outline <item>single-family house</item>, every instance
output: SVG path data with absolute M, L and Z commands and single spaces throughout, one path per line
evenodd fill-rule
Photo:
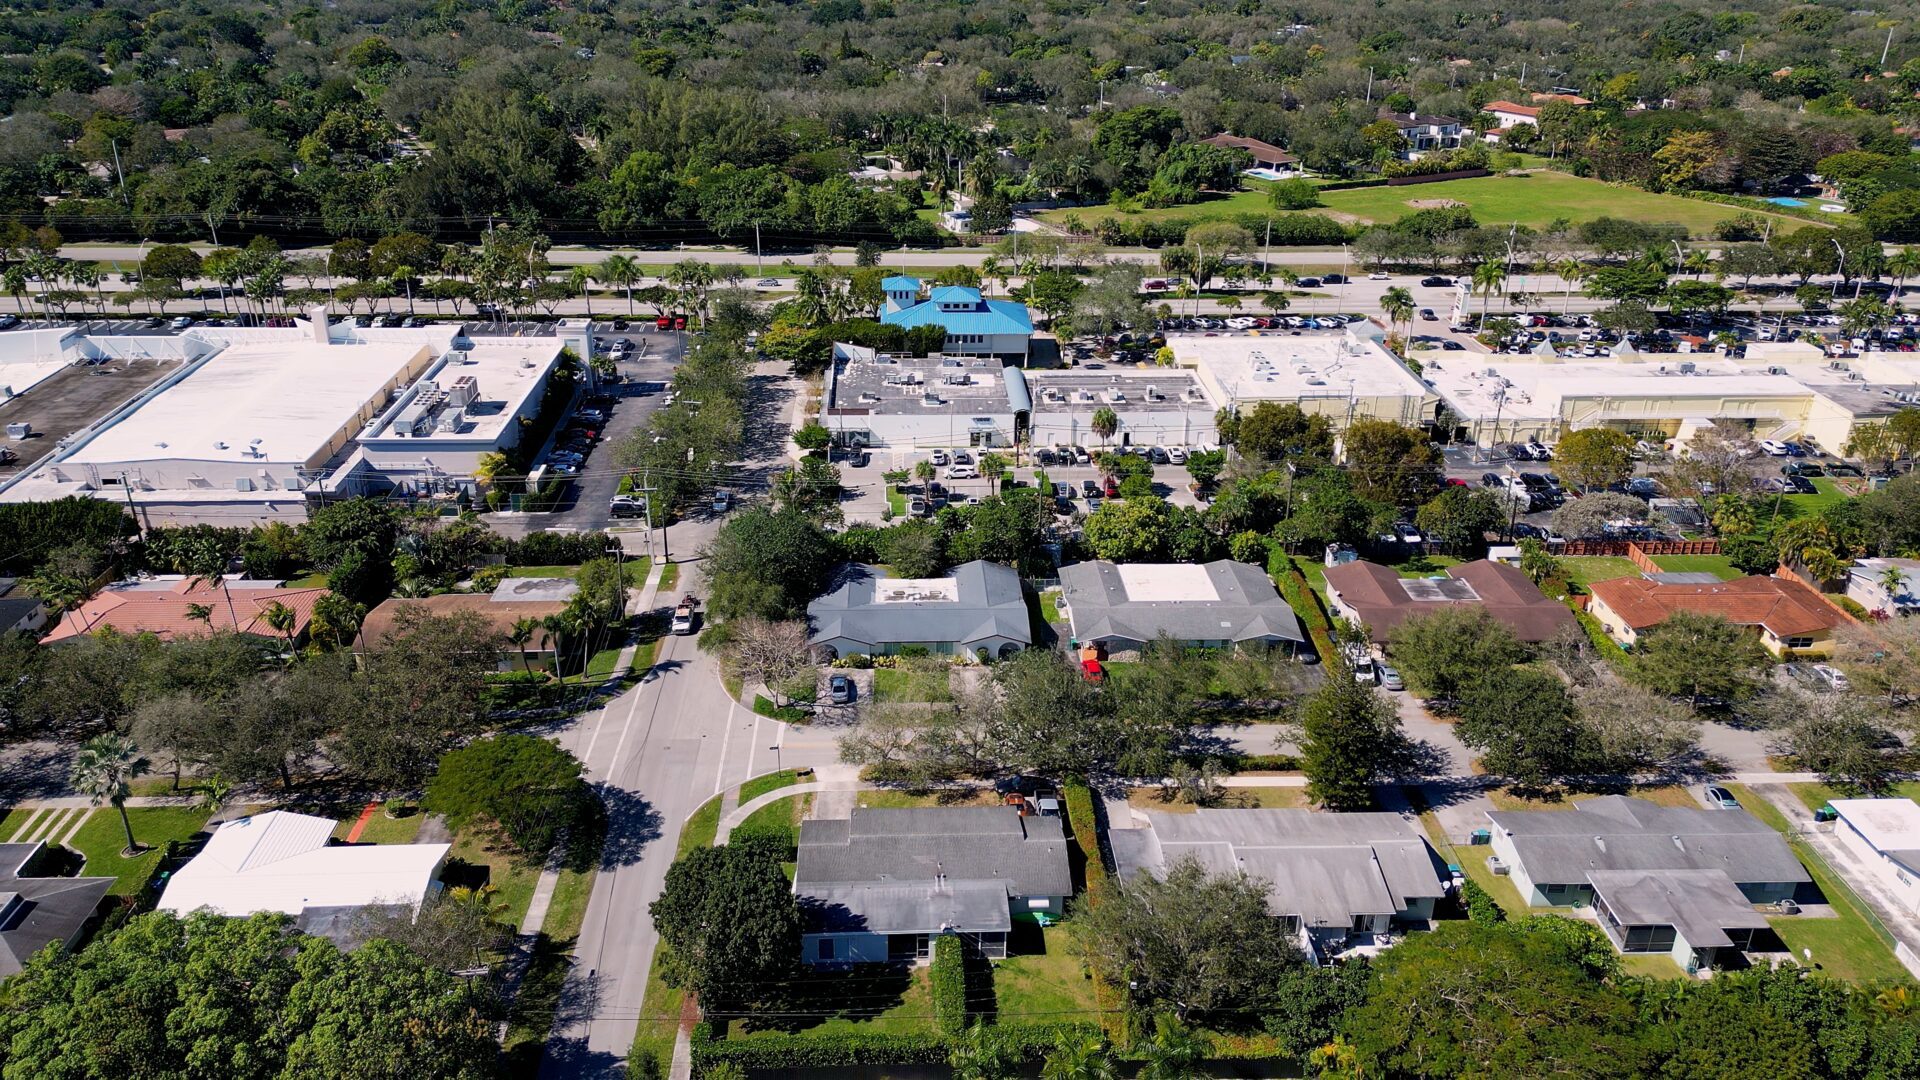
M 347 929 L 343 922 L 367 907 L 405 907 L 417 914 L 422 903 L 441 888 L 439 876 L 452 845 L 444 843 L 357 845 L 334 844 L 330 836 L 338 823 L 328 818 L 277 810 L 223 822 L 196 856 L 170 876 L 157 908 L 181 915 L 204 909 L 236 918 L 273 910 L 293 916 L 304 931 L 332 936 Z
M 1393 123 L 1407 143 L 1407 157 L 1415 159 L 1428 152 L 1458 148 L 1461 144 L 1463 125 L 1457 118 L 1437 114 L 1399 113 L 1383 111 L 1380 117 Z
M 47 622 L 47 609 L 45 603 L 22 588 L 17 578 L 0 577 L 0 634 L 15 632 L 33 632 L 42 628 Z
M 914 645 L 939 655 L 978 655 L 981 650 L 994 659 L 1009 656 L 1032 645 L 1031 626 L 1018 572 L 996 563 L 977 560 L 953 568 L 945 577 L 920 579 L 893 578 L 877 567 L 856 564 L 846 567 L 836 588 L 808 604 L 812 644 L 827 660 L 854 654 L 885 656 Z
M 1218 648 L 1255 645 L 1295 650 L 1307 640 L 1297 617 L 1260 567 L 1223 559 L 1204 564 L 1118 564 L 1100 559 L 1060 567 L 1061 607 L 1077 643 L 1094 646 L 1113 658 L 1136 653 L 1147 643 L 1164 636 L 1186 646 Z
M 1920 611 L 1920 560 L 1896 558 L 1866 558 L 1856 560 L 1848 570 L 1846 595 L 1871 612 L 1883 612 L 1889 615 L 1910 615 Z
M 1495 120 L 1498 128 L 1502 130 L 1508 129 L 1520 124 L 1537 125 L 1540 108 L 1536 106 L 1524 105 L 1504 100 L 1497 100 L 1486 103 L 1481 110 L 1491 115 Z
M 947 331 L 942 350 L 945 355 L 991 357 L 1007 363 L 1024 365 L 1029 355 L 1033 326 L 1031 314 L 1025 305 L 1012 301 L 984 299 L 979 289 L 959 286 L 945 286 L 932 289 L 926 300 L 895 308 L 892 293 L 880 319 L 883 324 L 912 328 L 925 325 L 940 325 Z
M 1920 805 L 1908 798 L 1833 799 L 1829 804 L 1837 814 L 1833 832 L 1843 845 L 1877 873 L 1887 888 L 1909 912 L 1920 913 Z
M 1389 567 L 1358 559 L 1326 568 L 1329 604 L 1338 615 L 1365 627 L 1372 642 L 1385 644 L 1402 622 L 1447 607 L 1478 607 L 1525 642 L 1544 642 L 1577 625 L 1576 618 L 1568 607 L 1547 597 L 1517 567 L 1501 561 L 1479 560 L 1446 568 L 1444 577 L 1405 578 Z
M 1443 864 L 1414 821 L 1394 813 L 1324 813 L 1300 809 L 1201 809 L 1190 814 L 1149 811 L 1135 814 L 1136 828 L 1110 828 L 1108 835 L 1117 871 L 1124 880 L 1143 873 L 1159 877 L 1183 859 L 1193 859 L 1211 873 L 1243 872 L 1268 883 L 1268 912 L 1297 934 L 1303 950 L 1318 962 L 1353 948 L 1371 949 L 1389 943 L 1394 932 L 1429 927 L 1436 902 L 1448 893 Z
M 1633 645 L 1642 633 L 1664 622 L 1673 612 L 1684 611 L 1717 616 L 1754 630 L 1764 647 L 1777 657 L 1790 651 L 1828 654 L 1835 648 L 1834 632 L 1850 619 L 1812 589 L 1791 576 L 1749 576 L 1725 582 L 1662 582 L 1639 577 L 1593 582 L 1588 610 L 1612 638 L 1624 645 Z
M 1024 816 L 1017 807 L 912 808 L 856 808 L 848 819 L 814 819 L 801 823 L 793 888 L 803 911 L 802 962 L 812 966 L 921 961 L 930 958 L 934 938 L 957 933 L 985 957 L 1004 958 L 1015 916 L 1061 915 L 1073 890 L 1066 841 L 1060 816 Z
M 1723 952 L 1747 951 L 1768 924 L 1754 906 L 1791 898 L 1811 878 L 1779 833 L 1744 810 L 1668 807 L 1626 796 L 1605 796 L 1575 803 L 1566 811 L 1489 811 L 1492 853 L 1529 906 L 1591 905 L 1609 939 L 1623 952 L 1669 953 L 1687 971 L 1721 962 Z
M 127 635 L 150 633 L 164 640 L 207 634 L 217 630 L 230 630 L 277 642 L 301 640 L 307 632 L 315 603 L 329 592 L 324 588 L 290 588 L 275 580 L 226 579 L 216 583 L 193 576 L 167 576 L 130 581 L 107 587 L 58 619 L 43 639 L 44 644 L 68 641 L 108 627 Z M 278 604 L 292 613 L 292 624 L 284 633 L 267 621 Z
M 1253 168 L 1286 177 L 1297 175 L 1299 170 L 1299 159 L 1285 150 L 1261 140 L 1221 133 L 1199 141 L 1203 144 L 1230 149 L 1244 150 L 1252 157 Z
M 51 945 L 66 950 L 92 917 L 116 880 L 109 876 L 41 876 L 33 872 L 35 861 L 46 846 L 41 842 L 0 844 L 0 979 L 17 974 L 34 954 Z
M 508 671 L 525 663 L 551 662 L 559 642 L 543 628 L 536 629 L 525 642 L 514 643 L 515 628 L 525 618 L 537 622 L 564 611 L 577 590 L 577 583 L 571 578 L 524 577 L 503 579 L 491 593 L 448 593 L 425 597 L 392 597 L 375 607 L 364 619 L 355 650 L 363 652 L 395 631 L 409 612 L 422 616 L 447 616 L 464 613 L 478 614 L 487 629 L 505 641 L 501 668 Z

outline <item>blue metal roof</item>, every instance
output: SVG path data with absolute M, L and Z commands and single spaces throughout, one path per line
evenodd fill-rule
M 910 328 L 923 325 L 942 325 L 951 334 L 1016 335 L 1031 335 L 1033 327 L 1031 315 L 1025 306 L 1015 302 L 995 300 L 977 300 L 971 311 L 941 310 L 938 298 L 940 290 L 936 290 L 935 298 L 900 310 L 883 313 L 880 320 L 884 324 Z
M 884 278 L 882 284 L 883 292 L 901 292 L 905 291 L 917 293 L 921 284 L 919 279 L 909 276 L 901 276 L 897 275 Z
M 980 289 L 958 286 L 935 287 L 930 294 L 930 299 L 937 303 L 978 305 L 982 299 Z

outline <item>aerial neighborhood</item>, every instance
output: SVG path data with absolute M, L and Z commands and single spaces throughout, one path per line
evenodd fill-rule
M 1483 11 L 1405 0 L 1387 11 L 1334 4 L 739 4 L 175 6 L 133 0 L 0 16 L 0 1076 L 721 1080 L 1112 1078 L 1920 1078 L 1920 10 L 1764 1 Z

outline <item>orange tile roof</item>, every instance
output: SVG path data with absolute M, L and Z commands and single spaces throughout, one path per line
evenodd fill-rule
M 1487 102 L 1480 111 L 1491 113 L 1502 112 L 1534 118 L 1537 118 L 1541 110 L 1537 107 L 1521 105 L 1510 101 L 1500 100 Z
M 1590 100 L 1577 95 L 1548 93 L 1533 93 L 1532 100 L 1537 104 L 1543 104 L 1549 102 L 1561 102 L 1577 106 L 1583 106 L 1593 104 Z
M 1751 576 L 1731 581 L 1708 584 L 1663 584 L 1643 578 L 1623 578 L 1592 583 L 1590 592 L 1636 631 L 1657 625 L 1677 611 L 1687 611 L 1718 616 L 1740 625 L 1760 626 L 1778 637 L 1799 636 L 1837 627 L 1844 621 L 1840 613 L 1801 582 L 1777 577 Z
M 1285 163 L 1295 163 L 1298 159 L 1283 149 L 1261 140 L 1221 133 L 1199 141 L 1203 144 L 1232 149 L 1243 149 L 1254 155 L 1257 160 Z
M 493 630 L 503 635 L 509 633 L 520 618 L 527 617 L 538 619 L 565 611 L 567 604 L 556 600 L 495 600 L 490 593 L 448 593 L 419 598 L 390 598 L 374 608 L 365 616 L 356 649 L 364 650 L 369 644 L 379 642 L 397 627 L 402 611 L 413 610 L 437 617 L 464 612 L 479 614 Z M 536 652 L 542 649 L 542 638 L 537 636 L 526 648 Z
M 264 611 L 277 601 L 295 612 L 294 636 L 304 634 L 310 622 L 315 602 L 329 591 L 323 588 L 222 589 L 195 578 L 186 578 L 165 589 L 139 588 L 107 588 L 61 619 L 43 641 L 50 643 L 77 637 L 109 626 L 126 634 L 152 633 L 164 640 L 206 634 L 213 630 L 235 629 L 243 633 L 278 639 L 283 635 L 265 622 Z M 198 603 L 211 609 L 206 622 L 189 616 L 189 608 Z

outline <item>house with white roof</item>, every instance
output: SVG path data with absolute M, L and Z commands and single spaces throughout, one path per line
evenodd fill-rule
M 346 845 L 331 842 L 336 820 L 286 811 L 272 811 L 222 823 L 198 854 L 170 877 L 157 908 L 180 916 L 202 909 L 237 918 L 271 910 L 294 916 L 301 929 L 320 933 L 334 926 L 339 919 L 367 907 L 406 907 L 417 913 L 421 904 L 441 888 L 438 878 L 452 845 L 448 844 Z
M 1870 612 L 1884 612 L 1890 615 L 1909 615 L 1920 613 L 1920 560 L 1896 558 L 1865 558 L 1856 560 L 1849 569 L 1846 595 L 1860 604 Z
M 1920 913 L 1920 805 L 1907 798 L 1834 799 L 1829 804 L 1838 815 L 1833 831 L 1843 846 L 1872 868 L 1908 911 Z

